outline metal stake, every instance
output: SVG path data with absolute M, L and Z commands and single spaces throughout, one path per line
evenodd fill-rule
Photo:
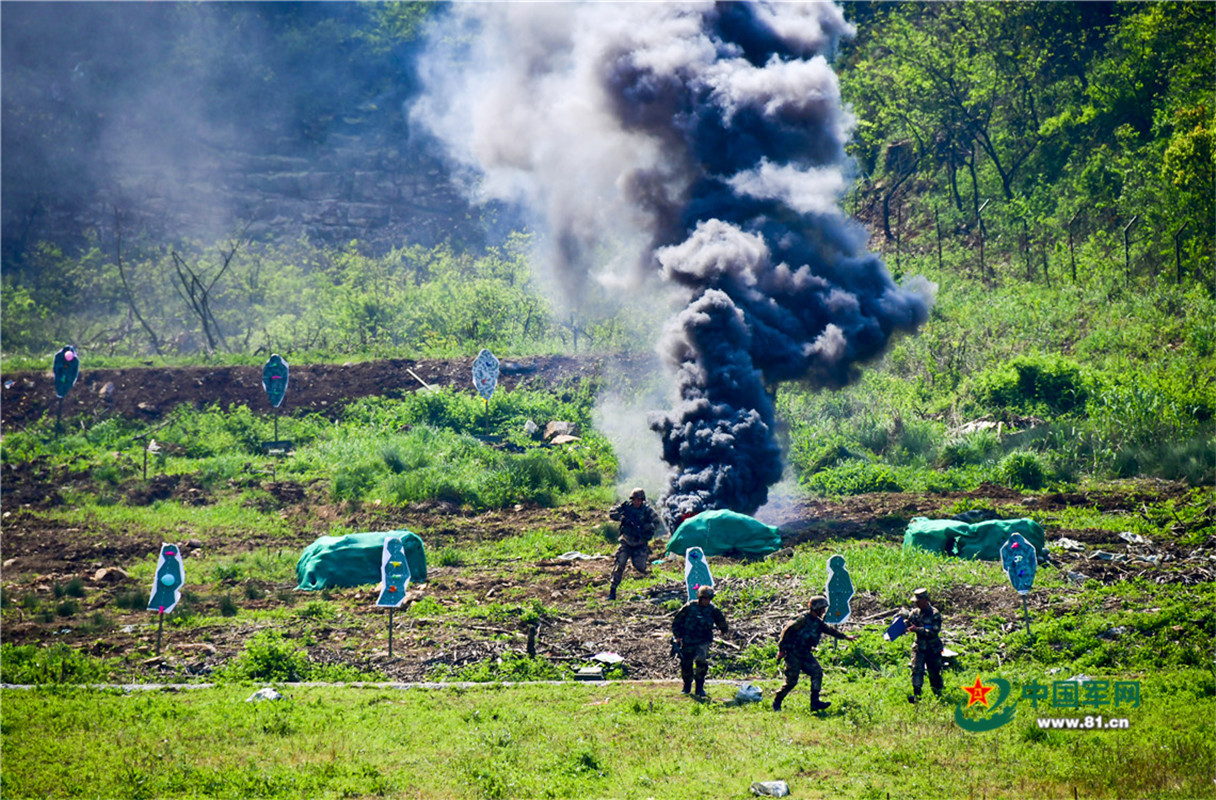
M 1025 618 L 1026 628 L 1028 636 L 1031 634 L 1030 625 L 1030 620 L 1028 612 L 1027 603 L 1027 595 L 1022 595 L 1023 607 L 1024 614 Z
M 163 628 L 164 611 L 162 610 L 158 612 L 157 652 L 157 656 L 161 655 L 162 636 Z
M 393 658 L 393 621 L 394 607 L 389 607 L 388 626 L 388 654 L 390 659 Z

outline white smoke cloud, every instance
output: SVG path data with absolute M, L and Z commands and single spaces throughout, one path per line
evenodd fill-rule
M 682 305 L 656 341 L 675 385 L 671 411 L 648 415 L 668 471 L 664 511 L 670 523 L 709 507 L 749 512 L 761 507 L 783 469 L 770 384 L 796 379 L 835 388 L 857 378 L 858 365 L 880 354 L 893 334 L 914 331 L 928 316 L 927 286 L 917 283 L 910 290 L 896 287 L 879 258 L 865 251 L 865 233 L 837 208 L 852 167 L 843 148 L 853 125 L 827 58 L 850 30 L 839 7 L 824 3 L 714 3 L 473 4 L 458 6 L 437 30 L 424 79 L 428 89 L 411 117 L 446 143 L 484 197 L 519 200 L 532 209 L 543 246 L 541 264 L 574 304 L 593 287 L 646 287 L 650 298 L 672 291 Z M 602 423 L 623 452 L 654 454 L 633 444 L 639 405 L 600 410 Z

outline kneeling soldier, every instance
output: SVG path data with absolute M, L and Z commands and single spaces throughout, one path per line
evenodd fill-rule
M 711 603 L 715 591 L 706 585 L 697 590 L 697 600 L 686 603 L 675 615 L 672 625 L 672 631 L 679 647 L 681 674 L 683 685 L 682 692 L 688 695 L 695 677 L 695 693 L 698 698 L 705 698 L 704 682 L 708 669 L 709 648 L 713 640 L 713 630 L 716 625 L 724 634 L 728 632 L 729 627 L 722 612 Z
M 822 596 L 815 596 L 810 600 L 808 612 L 788 623 L 783 629 L 778 644 L 778 659 L 785 658 L 785 683 L 775 696 L 772 706 L 775 712 L 781 710 L 783 700 L 796 686 L 803 671 L 811 677 L 812 699 L 811 707 L 814 712 L 830 707 L 831 702 L 821 702 L 820 695 L 823 672 L 813 652 L 824 633 L 837 638 L 852 641 L 858 637 L 844 634 L 832 625 L 822 621 L 829 602 Z

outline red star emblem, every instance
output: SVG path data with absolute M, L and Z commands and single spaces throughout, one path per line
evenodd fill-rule
M 984 686 L 978 673 L 973 686 L 965 686 L 961 687 L 969 696 L 968 708 L 976 703 L 983 704 L 986 708 L 988 704 L 987 695 L 996 686 Z

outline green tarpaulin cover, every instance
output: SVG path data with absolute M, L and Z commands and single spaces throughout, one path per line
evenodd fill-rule
M 1034 546 L 1040 560 L 1046 556 L 1044 531 L 1038 523 L 1028 518 L 1008 520 L 991 520 L 970 524 L 954 520 L 933 520 L 922 517 L 915 517 L 906 530 L 903 545 L 905 549 L 914 547 L 943 555 L 994 561 L 1000 560 L 1000 548 L 1012 533 L 1019 533 Z
M 728 554 L 740 554 L 747 557 L 761 557 L 781 548 L 781 539 L 777 527 L 767 525 L 750 516 L 727 510 L 713 510 L 700 513 L 684 521 L 676 530 L 667 545 L 667 551 L 681 555 L 690 547 L 701 547 L 706 557 Z
M 296 571 L 299 590 L 318 590 L 335 587 L 348 587 L 375 584 L 380 582 L 383 546 L 386 538 L 401 537 L 412 580 L 421 583 L 426 581 L 426 560 L 423 542 L 416 534 L 405 530 L 394 531 L 352 534 L 339 537 L 325 536 L 319 538 L 305 549 L 297 563 Z

